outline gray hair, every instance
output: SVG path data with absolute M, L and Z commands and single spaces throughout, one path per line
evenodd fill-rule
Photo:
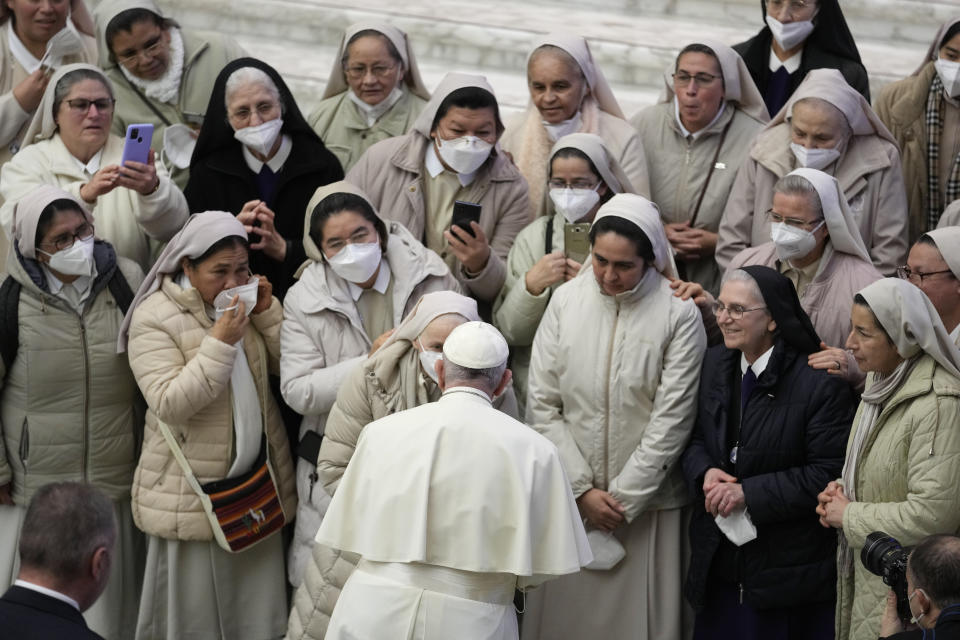
M 804 105 L 813 107 L 822 111 L 828 111 L 838 113 L 841 117 L 845 132 L 848 136 L 852 136 L 853 131 L 845 113 L 838 107 L 826 100 L 816 97 L 807 97 L 799 100 L 792 106 L 791 113 L 791 120 L 797 106 Z
M 90 484 L 73 482 L 46 484 L 36 492 L 29 504 L 20 534 L 19 549 L 22 565 L 56 577 L 66 582 L 82 578 L 95 551 L 101 547 L 113 548 L 117 528 L 112 501 L 101 491 Z
M 94 80 L 100 83 L 106 90 L 110 96 L 111 100 L 115 100 L 115 96 L 112 89 L 111 85 L 101 73 L 90 69 L 81 68 L 67 73 L 59 79 L 54 89 L 52 111 L 55 117 L 62 103 L 75 85 L 86 80 Z
M 227 78 L 224 91 L 225 109 L 229 110 L 229 104 L 232 94 L 238 89 L 249 84 L 256 84 L 261 86 L 266 89 L 275 100 L 280 104 L 281 112 L 285 112 L 285 106 L 279 90 L 271 77 L 260 68 L 247 66 L 236 69 Z
M 458 365 L 445 358 L 444 363 L 444 382 L 448 386 L 453 383 L 469 381 L 475 383 L 490 395 L 495 391 L 502 379 L 507 367 L 506 362 L 496 367 L 481 369 L 472 369 Z
M 586 84 L 586 77 L 582 69 L 577 61 L 572 55 L 562 48 L 555 45 L 545 44 L 540 46 L 531 53 L 528 64 L 528 76 L 529 74 L 529 67 L 539 58 L 544 55 L 551 55 L 563 61 L 573 74 Z
M 823 210 L 822 203 L 819 193 L 811 182 L 802 176 L 798 175 L 786 175 L 779 179 L 774 186 L 774 193 L 779 193 L 785 195 L 792 195 L 807 197 L 809 207 L 816 213 L 816 219 L 823 218 Z
M 757 302 L 765 304 L 762 292 L 755 278 L 746 271 L 738 268 L 727 271 L 723 279 L 723 284 L 730 282 L 742 282 L 747 284 L 751 294 Z

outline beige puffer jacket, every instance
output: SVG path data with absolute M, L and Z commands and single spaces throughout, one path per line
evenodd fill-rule
M 184 290 L 168 275 L 163 275 L 160 289 L 146 298 L 135 310 L 129 332 L 128 350 L 131 367 L 148 405 L 144 444 L 133 482 L 132 507 L 135 524 L 146 533 L 166 539 L 210 541 L 213 533 L 198 497 L 193 493 L 158 426 L 159 419 L 170 426 L 200 484 L 225 478 L 234 456 L 234 438 L 230 378 L 238 347 L 221 342 L 209 334 L 214 322 L 208 317 L 197 289 Z M 243 348 L 259 392 L 267 397 L 266 432 L 283 509 L 288 521 L 295 517 L 297 501 L 292 461 L 282 419 L 268 387 L 267 370 L 276 373 L 279 367 L 280 332 L 282 309 L 275 297 L 267 310 L 252 316 L 243 339 Z
M 677 508 L 687 503 L 687 491 L 677 463 L 687 443 L 694 422 L 701 365 L 707 342 L 700 314 L 694 302 L 675 297 L 667 279 L 650 267 L 635 289 L 612 297 L 602 293 L 591 268 L 587 268 L 579 276 L 556 289 L 534 339 L 528 390 L 526 422 L 556 444 L 576 498 L 591 488 L 607 489 L 625 508 L 628 522 L 649 510 Z
M 13 252 L 8 257 L 7 270 L 21 286 L 18 312 L 20 345 L 9 372 L 0 360 L 0 379 L 3 385 L 0 401 L 0 425 L 5 446 L 0 449 L 0 486 L 12 481 L 12 496 L 16 504 L 25 506 L 38 488 L 53 481 L 89 481 L 117 502 L 128 496 L 138 455 L 143 422 L 143 406 L 125 354 L 116 354 L 116 342 L 123 315 L 107 286 L 116 268 L 135 292 L 144 276 L 133 262 L 116 257 L 110 245 L 97 241 L 94 253 L 99 272 L 81 316 L 65 302 L 37 285 L 41 281 L 46 289 L 45 277 L 36 262 L 29 260 L 29 272 Z

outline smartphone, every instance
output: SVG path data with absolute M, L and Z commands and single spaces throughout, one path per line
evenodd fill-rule
M 564 226 L 564 252 L 566 257 L 582 264 L 589 255 L 591 250 L 589 234 L 591 223 L 566 223 Z
M 132 124 L 127 127 L 124 147 L 122 155 L 121 166 L 128 161 L 132 161 L 147 164 L 149 156 L 154 126 L 151 124 Z
M 470 225 L 471 221 L 479 223 L 481 211 L 481 205 L 474 203 L 463 201 L 455 201 L 453 211 L 452 220 L 452 224 L 458 226 L 468 232 L 471 236 L 476 237 Z

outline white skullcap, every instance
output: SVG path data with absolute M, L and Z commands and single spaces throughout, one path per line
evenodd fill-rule
M 449 335 L 444 343 L 443 352 L 444 360 L 468 369 L 487 369 L 497 367 L 503 364 L 507 361 L 509 350 L 507 343 L 501 333 L 494 327 L 487 323 L 479 321 L 471 321 L 456 327 Z

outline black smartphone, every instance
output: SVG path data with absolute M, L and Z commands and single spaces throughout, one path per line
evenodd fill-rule
M 323 436 L 313 431 L 307 431 L 297 446 L 297 456 L 311 464 L 316 466 L 319 453 L 322 442 Z
M 457 200 L 454 204 L 452 219 L 452 225 L 458 226 L 468 232 L 471 236 L 476 237 L 470 225 L 471 221 L 479 223 L 481 212 L 481 206 L 480 204 Z

